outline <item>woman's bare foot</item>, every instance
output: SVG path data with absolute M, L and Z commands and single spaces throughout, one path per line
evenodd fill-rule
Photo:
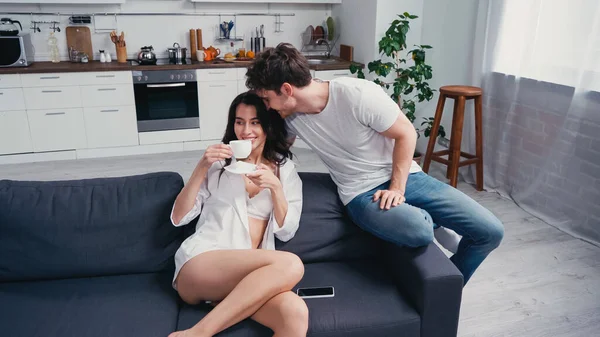
M 170 334 L 168 337 L 206 337 L 206 335 L 198 334 L 194 331 L 192 329 L 188 329 L 188 330 L 177 331 Z

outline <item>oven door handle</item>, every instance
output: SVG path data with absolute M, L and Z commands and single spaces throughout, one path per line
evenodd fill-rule
M 183 83 L 170 83 L 168 84 L 148 84 L 147 87 L 150 88 L 159 88 L 176 87 L 183 87 L 187 84 Z

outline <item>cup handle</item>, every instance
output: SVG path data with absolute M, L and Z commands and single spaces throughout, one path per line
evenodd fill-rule
M 220 55 L 221 52 L 219 48 L 216 48 L 216 56 Z

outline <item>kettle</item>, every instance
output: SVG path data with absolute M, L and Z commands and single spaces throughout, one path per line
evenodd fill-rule
M 186 54 L 187 48 L 184 48 L 180 47 L 179 43 L 174 43 L 172 48 L 166 48 L 168 49 L 169 57 L 169 63 L 172 64 L 185 64 L 186 62 Z
M 145 47 L 141 47 L 141 51 L 138 54 L 137 60 L 139 64 L 148 65 L 152 65 L 156 64 L 157 60 L 155 53 L 153 51 L 153 47 L 151 46 L 143 46 Z
M 22 26 L 20 22 L 16 20 L 12 20 L 9 18 L 1 18 L 0 21 L 0 36 L 17 36 L 19 33 L 19 29 L 15 24 L 16 22 L 19 26 L 22 31 Z

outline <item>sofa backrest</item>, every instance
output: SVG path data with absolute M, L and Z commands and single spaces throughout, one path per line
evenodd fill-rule
M 155 272 L 172 267 L 174 253 L 179 247 L 184 237 L 183 229 L 172 226 L 169 217 L 174 200 L 184 184 L 180 174 L 161 172 L 127 177 L 90 179 L 73 181 L 37 182 L 0 181 L 0 282 L 7 281 L 50 279 L 136 273 Z
M 293 239 L 285 243 L 276 240 L 276 248 L 295 253 L 306 263 L 371 257 L 379 254 L 380 248 L 379 241 L 369 234 L 363 231 L 348 218 L 345 208 L 339 199 L 336 186 L 329 175 L 325 173 L 311 173 L 299 172 L 300 177 L 303 183 L 303 209 L 299 228 Z

